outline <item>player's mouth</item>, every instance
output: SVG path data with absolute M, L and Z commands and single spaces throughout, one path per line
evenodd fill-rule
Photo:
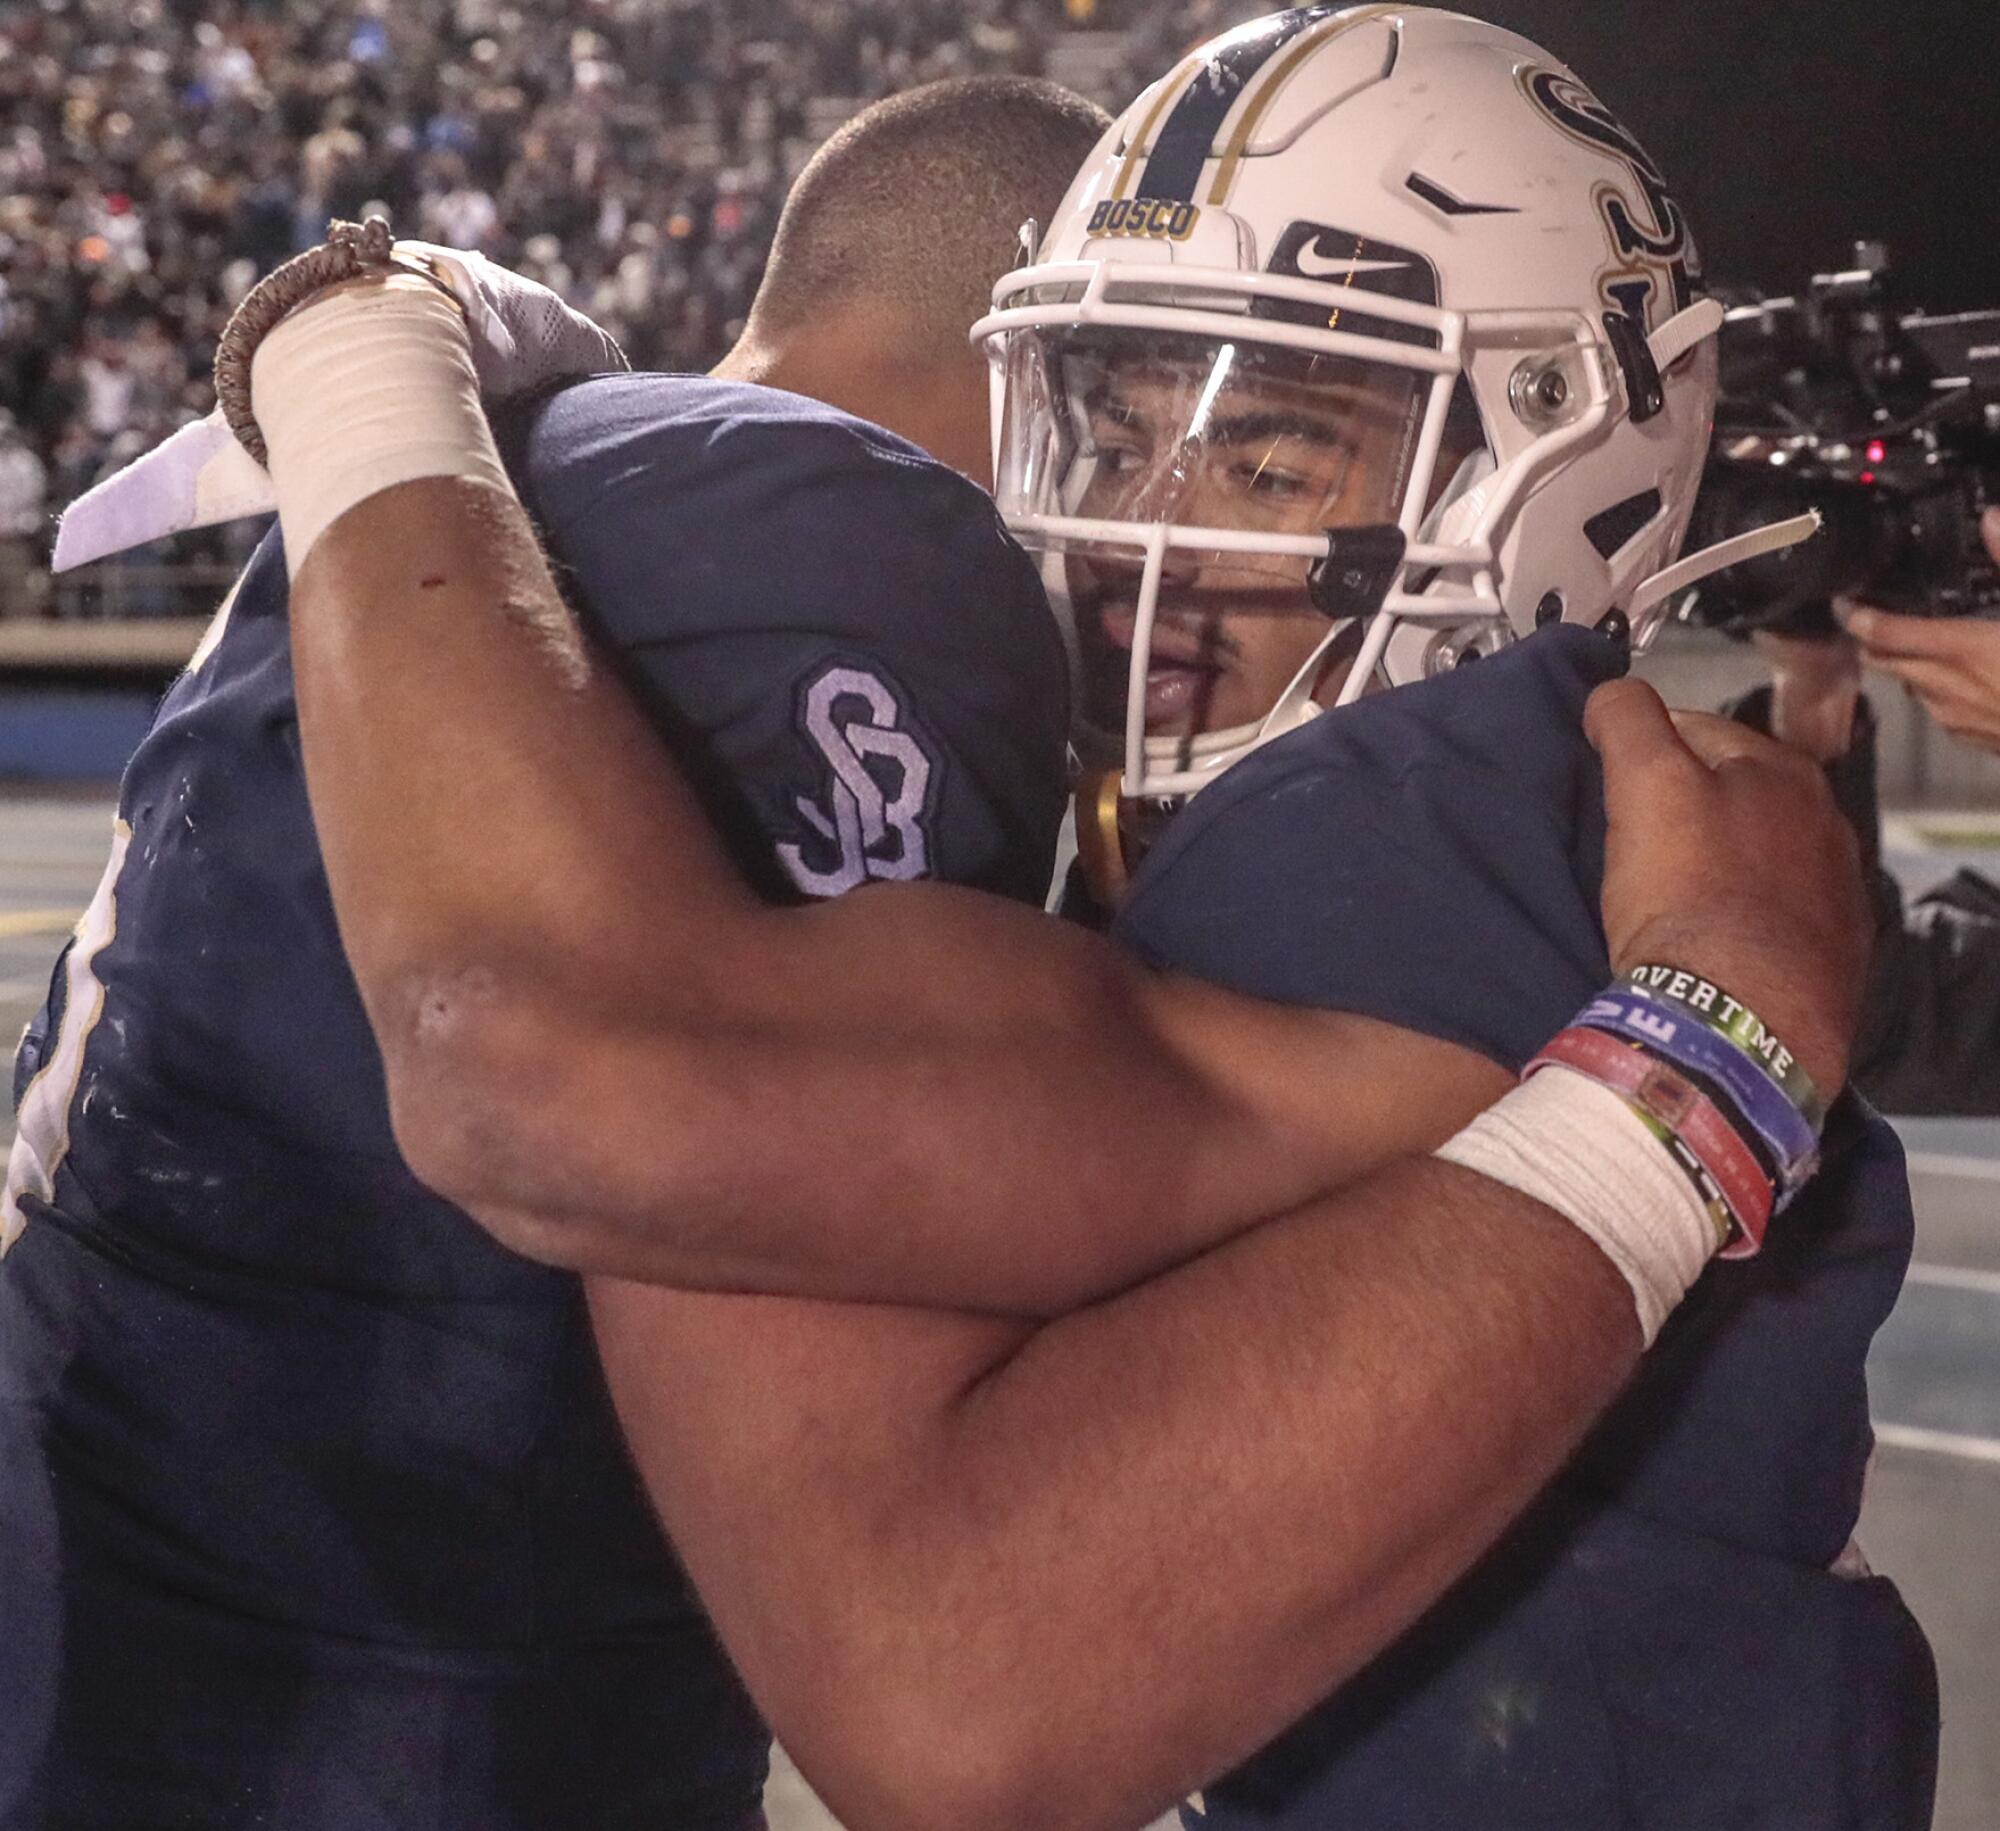
M 1210 622 L 1197 629 L 1162 618 L 1154 622 L 1148 659 L 1145 706 L 1148 730 L 1187 730 L 1203 723 L 1223 676 L 1228 672 L 1236 645 Z M 1113 704 L 1122 711 L 1136 627 L 1136 606 L 1101 607 L 1095 618 L 1108 661 L 1115 670 L 1115 697 L 1106 694 L 1102 703 Z

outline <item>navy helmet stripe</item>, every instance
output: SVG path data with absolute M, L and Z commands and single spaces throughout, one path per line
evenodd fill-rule
M 1203 167 L 1210 156 L 1225 117 L 1259 70 L 1299 33 L 1348 7 L 1352 0 L 1337 0 L 1333 3 L 1302 7 L 1274 16 L 1259 29 L 1224 46 L 1192 79 L 1160 130 L 1135 194 L 1142 198 L 1193 202 Z

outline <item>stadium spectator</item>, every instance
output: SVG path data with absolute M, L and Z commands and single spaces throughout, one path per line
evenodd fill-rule
M 12 414 L 58 508 L 107 469 L 113 450 L 148 445 L 212 405 L 206 385 L 215 338 L 253 277 L 321 238 L 327 218 L 383 207 L 405 232 L 482 250 L 543 280 L 614 330 L 638 367 L 707 368 L 734 339 L 755 289 L 784 190 L 820 138 L 873 98 L 936 78 L 983 72 L 1045 73 L 1052 45 L 1076 27 L 1127 34 L 1117 57 L 1088 67 L 1100 101 L 1122 104 L 1170 53 L 1259 8 L 1255 0 L 1070 6 L 1059 0 L 530 0 L 59 0 L 0 12 L 0 405 Z
M 0 615 L 18 614 L 38 608 L 43 583 L 37 567 L 37 546 L 45 517 L 48 475 L 44 463 L 25 441 L 12 415 L 0 408 Z

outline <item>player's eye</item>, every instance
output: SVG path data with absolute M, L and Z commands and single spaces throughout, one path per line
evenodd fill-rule
M 1292 501 L 1309 493 L 1316 486 L 1313 479 L 1299 472 L 1267 462 L 1239 463 L 1231 468 L 1232 481 L 1246 493 L 1264 500 L 1276 502 Z
M 1131 475 L 1145 463 L 1148 449 L 1144 440 L 1128 423 L 1101 418 L 1092 424 L 1091 437 L 1101 472 L 1107 476 Z
M 1351 466 L 1351 453 L 1313 442 L 1285 439 L 1254 456 L 1247 453 L 1228 468 L 1231 483 L 1244 497 L 1269 507 L 1290 506 L 1310 500 L 1315 508 L 1329 507 L 1341 497 Z

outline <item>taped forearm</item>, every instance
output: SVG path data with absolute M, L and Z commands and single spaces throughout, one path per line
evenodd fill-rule
M 269 453 L 290 574 L 294 579 L 318 539 L 341 515 L 384 489 L 425 478 L 456 478 L 513 494 L 484 415 L 462 311 L 438 286 L 413 274 L 396 273 L 330 293 L 288 316 L 261 342 L 252 365 L 253 402 Z

